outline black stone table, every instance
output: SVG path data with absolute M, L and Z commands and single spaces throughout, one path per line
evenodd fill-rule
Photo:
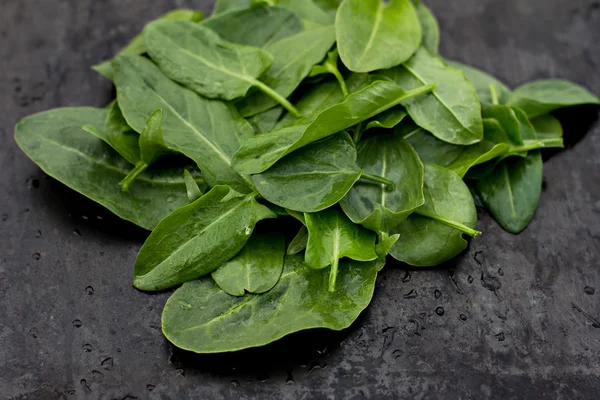
M 317 331 L 298 334 L 264 348 L 226 355 L 199 356 L 176 350 L 165 341 L 160 329 L 160 311 L 169 294 L 148 295 L 131 287 L 133 261 L 146 233 L 113 217 L 110 213 L 44 175 L 13 143 L 13 125 L 28 114 L 60 106 L 105 106 L 115 94 L 109 83 L 88 68 L 111 55 L 149 20 L 174 7 L 191 7 L 211 11 L 211 1 L 163 0 L 0 0 L 0 398 L 5 399 L 211 399 L 240 398 L 277 399 L 386 399 L 397 398 L 420 399 L 596 399 L 600 397 L 600 129 L 593 121 L 597 110 L 584 110 L 575 116 L 566 114 L 568 149 L 553 155 L 545 165 L 543 194 L 538 212 L 529 228 L 518 237 L 505 232 L 482 211 L 479 226 L 485 235 L 472 241 L 468 252 L 444 268 L 406 271 L 400 266 L 389 266 L 380 276 L 372 305 L 350 329 L 342 332 Z M 429 0 L 442 26 L 442 55 L 487 69 L 513 86 L 535 78 L 566 77 L 600 94 L 600 2 L 589 0 Z

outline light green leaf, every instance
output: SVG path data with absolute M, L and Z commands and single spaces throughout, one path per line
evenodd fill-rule
M 233 258 L 212 273 L 212 277 L 220 288 L 232 296 L 243 296 L 246 292 L 253 293 L 263 293 L 272 289 L 279 281 L 283 268 L 285 252 L 285 239 L 283 235 L 278 233 L 255 233 L 250 238 L 243 249 Z
M 505 105 L 512 90 L 505 84 L 493 76 L 474 67 L 470 66 L 454 61 L 448 61 L 448 64 L 453 67 L 463 71 L 467 78 L 475 87 L 481 103 L 486 104 L 493 104 L 490 87 L 493 85 L 497 89 L 499 104 Z
M 190 172 L 186 169 L 184 172 L 184 180 L 188 197 L 189 202 L 192 203 L 198 199 L 202 196 L 205 189 L 204 184 L 202 190 Z
M 411 2 L 407 0 L 344 0 L 338 9 L 335 23 L 336 29 L 337 42 L 341 58 L 348 69 L 355 72 L 369 72 L 381 69 L 391 68 L 406 62 L 415 52 L 421 43 L 422 35 L 421 27 L 417 13 Z
M 248 120 L 258 134 L 262 133 L 266 133 L 270 132 L 274 130 L 283 112 L 283 107 L 276 107 L 269 110 L 255 115 L 249 118 Z
M 414 5 L 419 19 L 422 31 L 422 46 L 432 54 L 436 56 L 439 52 L 440 35 L 439 26 L 436 18 L 430 9 L 420 0 L 416 0 Z
M 253 0 L 216 0 L 215 6 L 213 10 L 213 17 L 218 15 L 224 13 L 234 10 L 249 8 Z
M 364 131 L 377 128 L 382 129 L 391 129 L 398 125 L 407 115 L 404 109 L 397 107 L 388 110 L 374 117 L 369 121 L 368 121 Z
M 563 138 L 563 129 L 561 124 L 559 120 L 551 115 L 547 114 L 535 118 L 531 120 L 531 122 L 536 132 L 536 136 L 540 139 L 544 139 Z
M 324 74 L 333 74 L 337 80 L 345 97 L 349 95 L 348 89 L 344 79 L 338 68 L 338 58 L 339 56 L 337 48 L 332 51 L 328 53 L 326 60 L 322 64 L 314 66 L 311 70 L 309 77 L 312 77 Z
M 229 260 L 242 249 L 251 235 L 256 223 L 264 219 L 277 217 L 268 208 L 258 203 L 253 195 L 240 195 L 226 186 L 216 186 L 192 204 L 179 208 L 161 221 L 148 238 L 141 249 L 134 266 L 134 286 L 141 290 L 153 291 L 162 290 L 197 278 L 210 273 Z
M 283 273 L 278 284 L 266 294 L 248 294 L 243 297 L 236 297 L 226 294 L 210 278 L 187 283 L 173 294 L 165 306 L 162 317 L 163 331 L 168 340 L 179 348 L 200 353 L 214 353 L 234 351 L 265 345 L 297 331 L 318 328 L 341 330 L 349 327 L 370 302 L 373 294 L 377 272 L 374 263 L 342 262 L 336 293 L 327 292 L 326 271 L 314 271 L 305 266 L 300 255 L 286 257 Z
M 400 238 L 400 234 L 397 234 L 389 236 L 387 234 L 383 234 L 380 236 L 380 240 L 377 244 L 375 249 L 378 257 L 376 264 L 379 272 L 385 266 L 387 257 L 393 247 Z
M 308 21 L 322 25 L 330 25 L 334 23 L 335 17 L 335 13 L 329 13 L 320 7 L 312 0 L 278 0 L 278 6 L 286 8 L 292 11 L 300 17 L 304 21 Z

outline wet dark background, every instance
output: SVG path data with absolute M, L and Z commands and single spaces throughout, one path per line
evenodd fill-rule
M 88 68 L 111 55 L 149 20 L 170 9 L 183 6 L 211 10 L 212 1 L 148 0 L 0 0 L 0 398 L 29 399 L 125 399 L 238 398 L 311 399 L 409 398 L 514 399 L 537 398 L 568 399 L 597 399 L 600 388 L 600 156 L 600 124 L 593 124 L 596 109 L 564 113 L 570 148 L 552 156 L 546 165 L 543 196 L 533 224 L 518 237 L 504 232 L 483 212 L 479 227 L 486 234 L 472 242 L 468 251 L 446 268 L 422 271 L 390 266 L 380 276 L 372 306 L 345 332 L 311 332 L 295 335 L 266 348 L 218 356 L 196 356 L 173 349 L 160 334 L 160 313 L 168 294 L 148 295 L 131 288 L 132 265 L 145 234 L 44 175 L 13 143 L 13 125 L 27 114 L 60 106 L 105 106 L 112 97 L 111 85 Z M 538 77 L 565 77 L 600 93 L 600 2 L 589 0 L 429 0 L 442 25 L 442 55 L 490 70 L 513 86 Z

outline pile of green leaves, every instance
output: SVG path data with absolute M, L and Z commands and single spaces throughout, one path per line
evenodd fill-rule
M 561 123 L 550 114 L 556 109 L 600 101 L 580 86 L 561 80 L 540 80 L 513 89 L 477 69 L 446 60 L 438 55 L 439 31 L 435 17 L 421 1 L 386 0 L 219 0 L 212 16 L 204 21 L 200 12 L 179 9 L 153 22 L 112 60 L 93 68 L 116 84 L 117 99 L 106 108 L 61 108 L 27 117 L 16 125 L 16 142 L 45 172 L 127 220 L 152 231 L 135 261 L 133 285 L 143 291 L 160 291 L 181 285 L 167 302 L 162 317 L 164 335 L 176 346 L 200 353 L 223 352 L 263 345 L 296 331 L 320 327 L 338 330 L 348 327 L 372 299 L 377 272 L 384 266 L 388 255 L 411 266 L 434 266 L 454 258 L 468 246 L 465 237 L 478 237 L 476 203 L 485 208 L 508 232 L 519 233 L 531 222 L 540 197 L 542 182 L 542 149 L 563 146 Z

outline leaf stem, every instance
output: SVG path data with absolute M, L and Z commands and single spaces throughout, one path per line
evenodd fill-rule
M 493 105 L 499 105 L 499 98 L 497 89 L 496 85 L 492 83 L 489 87 L 490 87 L 490 90 L 492 102 Z
M 564 143 L 562 138 L 550 138 L 552 139 L 530 140 L 525 140 L 523 145 L 516 146 L 512 146 L 506 155 L 507 156 L 519 153 L 524 152 L 546 148 L 564 148 Z
M 297 118 L 301 118 L 302 115 L 289 101 L 274 90 L 262 82 L 258 80 L 253 80 L 252 82 L 254 86 L 255 86 L 278 103 L 281 105 L 293 115 Z
M 128 191 L 131 184 L 136 178 L 136 177 L 144 171 L 148 166 L 148 164 L 143 161 L 139 161 L 126 177 L 118 184 L 121 186 L 122 191 L 126 192 Z
M 345 97 L 349 97 L 349 92 L 345 81 L 343 77 L 337 68 L 331 67 L 329 68 L 328 68 L 338 81 L 342 91 Z
M 483 234 L 481 232 L 476 230 L 462 224 L 442 217 L 438 215 L 419 212 L 420 211 L 415 211 L 416 214 L 422 215 L 440 222 L 451 227 L 461 231 L 472 237 L 477 237 Z
M 355 126 L 355 129 L 353 133 L 353 140 L 355 144 L 358 144 L 361 139 L 363 131 L 362 127 L 363 123 L 361 122 Z
M 389 190 L 394 190 L 395 188 L 395 183 L 392 181 L 383 177 L 365 172 L 366 171 L 362 171 L 361 174 L 361 179 L 362 179 L 373 182 L 382 184 L 387 186 Z
M 339 259 L 335 257 L 332 263 L 329 278 L 329 285 L 328 290 L 333 293 L 335 290 L 337 275 L 338 275 Z
M 406 91 L 404 95 L 401 96 L 392 103 L 386 109 L 386 110 L 394 107 L 411 98 L 416 97 L 420 95 L 432 92 L 436 87 L 435 82 L 430 84 L 424 85 L 410 91 Z

